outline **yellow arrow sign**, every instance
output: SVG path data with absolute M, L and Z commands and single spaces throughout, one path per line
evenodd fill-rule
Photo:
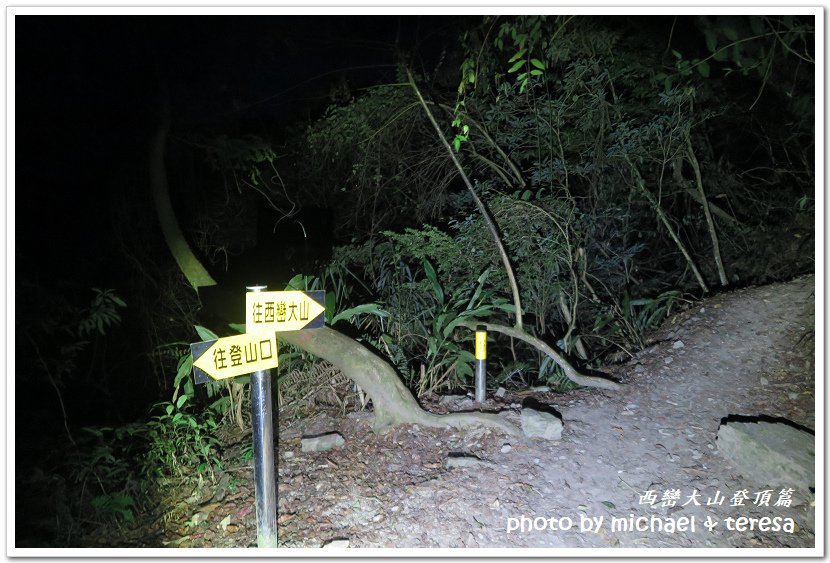
M 325 291 L 275 291 L 273 292 L 247 292 L 246 297 L 246 333 L 253 334 L 264 332 L 281 332 L 323 327 L 325 320 Z
M 223 338 L 216 340 L 191 344 L 191 349 L 195 379 L 198 384 L 212 379 L 219 380 L 239 376 L 257 371 L 270 369 L 278 366 L 277 338 L 275 332 L 270 333 L 246 334 Z

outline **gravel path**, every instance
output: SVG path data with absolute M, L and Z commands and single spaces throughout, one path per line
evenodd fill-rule
M 741 547 L 815 547 L 815 511 L 813 491 L 794 488 L 790 496 L 743 475 L 717 451 L 716 436 L 722 418 L 732 415 L 763 415 L 782 418 L 815 429 L 814 277 L 808 276 L 790 282 L 734 291 L 704 301 L 668 320 L 655 336 L 656 343 L 610 373 L 628 385 L 620 392 L 585 389 L 564 394 L 544 393 L 509 395 L 488 404 L 518 423 L 519 404 L 544 404 L 560 414 L 565 426 L 561 441 L 517 440 L 490 430 L 455 432 L 403 425 L 382 436 L 371 432 L 371 412 L 352 413 L 344 417 L 321 413 L 299 424 L 281 427 L 278 458 L 279 533 L 281 547 L 317 547 L 336 540 L 347 540 L 348 547 L 630 548 Z M 251 486 L 243 486 L 243 509 L 220 507 L 202 524 L 209 530 L 203 535 L 191 535 L 181 546 L 242 547 L 255 545 L 256 522 L 249 506 Z M 346 440 L 345 447 L 321 453 L 302 453 L 299 438 L 328 431 L 338 431 Z M 437 412 L 473 408 L 469 400 L 424 405 Z M 749 529 L 750 519 L 778 517 L 779 529 Z M 447 467 L 453 456 L 467 456 L 462 467 Z M 250 479 L 250 470 L 236 477 Z

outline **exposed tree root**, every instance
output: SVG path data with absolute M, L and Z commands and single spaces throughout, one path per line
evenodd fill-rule
M 521 429 L 494 414 L 480 413 L 458 413 L 446 415 L 438 415 L 424 411 L 390 365 L 384 360 L 356 341 L 329 327 L 312 330 L 281 333 L 279 339 L 301 348 L 332 363 L 360 387 L 372 400 L 375 415 L 374 430 L 381 433 L 398 424 L 415 423 L 430 427 L 461 428 L 477 426 L 485 426 L 495 428 L 513 436 L 522 436 Z
M 498 332 L 521 340 L 533 346 L 553 359 L 563 370 L 568 379 L 582 386 L 613 390 L 621 389 L 622 385 L 612 380 L 599 377 L 582 375 L 560 354 L 545 342 L 517 328 L 487 322 L 469 323 L 462 322 L 458 324 L 474 331 L 477 326 L 486 326 L 488 331 Z

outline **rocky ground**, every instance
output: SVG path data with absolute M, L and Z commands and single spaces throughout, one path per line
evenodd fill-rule
M 380 436 L 371 431 L 372 412 L 364 411 L 342 416 L 324 411 L 293 426 L 281 425 L 278 452 L 279 542 L 283 547 L 318 547 L 328 544 L 351 547 L 662 548 L 695 547 L 815 547 L 815 495 L 809 488 L 766 484 L 746 475 L 718 450 L 716 438 L 722 419 L 731 415 L 780 417 L 810 429 L 816 429 L 814 280 L 811 276 L 780 284 L 738 290 L 705 300 L 668 320 L 655 336 L 655 343 L 624 364 L 607 369 L 609 374 L 627 384 L 621 392 L 582 389 L 564 394 L 536 391 L 490 399 L 485 408 L 503 411 L 518 424 L 521 406 L 546 406 L 560 415 L 565 427 L 560 441 L 508 438 L 493 430 L 456 432 L 406 425 Z M 251 468 L 244 466 L 230 469 L 217 489 L 170 512 L 157 537 L 157 545 L 188 547 L 252 547 L 257 543 Z M 345 446 L 324 452 L 303 453 L 301 437 L 336 431 L 345 439 Z M 424 407 L 437 412 L 474 409 L 470 398 L 429 401 Z

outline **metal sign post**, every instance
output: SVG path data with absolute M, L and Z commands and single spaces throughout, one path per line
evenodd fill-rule
M 251 391 L 255 488 L 257 523 L 257 545 L 261 548 L 277 547 L 277 502 L 275 482 L 275 472 L 271 393 L 271 377 L 270 370 L 262 370 L 251 373 Z M 267 286 L 252 286 L 247 289 L 253 292 L 261 292 Z
M 251 392 L 254 470 L 257 524 L 257 545 L 261 548 L 278 547 L 277 505 L 270 368 L 278 366 L 278 356 L 276 332 L 294 331 L 318 328 L 325 325 L 325 291 L 299 291 L 263 292 L 268 286 L 250 286 L 246 295 L 246 334 L 191 344 L 191 351 L 195 384 L 235 377 L 251 372 Z

